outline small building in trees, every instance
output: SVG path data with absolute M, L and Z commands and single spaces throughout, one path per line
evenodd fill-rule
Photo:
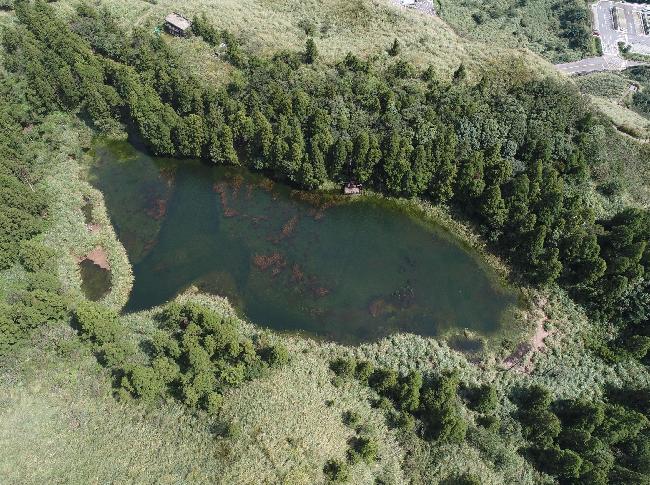
M 191 21 L 179 14 L 174 12 L 166 16 L 165 21 L 165 28 L 170 34 L 178 36 L 184 36 L 188 35 L 192 25 Z
M 356 195 L 361 194 L 362 186 L 363 185 L 359 184 L 350 181 L 345 184 L 343 188 L 343 194 L 346 195 Z

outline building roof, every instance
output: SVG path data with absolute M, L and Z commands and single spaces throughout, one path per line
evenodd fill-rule
M 191 22 L 187 19 L 179 14 L 174 12 L 166 16 L 165 21 L 170 24 L 177 28 L 183 30 L 188 30 L 191 26 Z

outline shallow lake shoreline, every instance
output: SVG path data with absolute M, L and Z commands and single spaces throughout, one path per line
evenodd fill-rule
M 457 328 L 448 328 L 433 337 L 442 339 L 463 338 L 481 342 L 484 347 L 495 347 L 497 343 L 505 338 L 517 340 L 522 336 L 534 330 L 521 320 L 529 320 L 522 314 L 530 309 L 532 299 L 529 291 L 512 285 L 508 282 L 510 273 L 507 266 L 498 258 L 490 253 L 475 231 L 468 225 L 454 219 L 446 208 L 432 205 L 426 201 L 415 199 L 407 199 L 388 197 L 369 191 L 359 196 L 346 198 L 332 188 L 328 190 L 309 192 L 310 196 L 333 198 L 339 204 L 345 205 L 371 201 L 382 205 L 386 202 L 407 213 L 413 221 L 420 225 L 435 229 L 438 234 L 459 244 L 466 249 L 474 261 L 487 270 L 487 274 L 498 277 L 495 286 L 504 285 L 517 291 L 521 305 L 528 308 L 519 310 L 518 315 L 510 319 L 512 323 L 488 336 L 467 329 Z M 93 148 L 88 154 L 91 158 L 96 156 L 95 150 L 100 143 L 107 143 L 107 139 L 94 139 Z M 88 171 L 95 161 L 89 158 L 86 162 L 85 176 L 88 181 Z M 105 211 L 105 200 L 102 193 L 101 203 Z M 301 192 L 288 188 L 292 193 Z M 297 332 L 309 337 L 309 333 Z M 124 141 L 111 139 L 110 141 Z

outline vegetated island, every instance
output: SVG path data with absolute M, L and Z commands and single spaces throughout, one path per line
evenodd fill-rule
M 231 72 L 219 87 L 192 74 L 166 36 L 148 29 L 123 30 L 108 10 L 86 4 L 66 13 L 45 3 L 22 1 L 3 16 L 1 96 L 2 190 L 0 197 L 0 267 L 1 439 L 0 469 L 10 483 L 107 481 L 221 483 L 646 483 L 649 463 L 648 285 L 650 222 L 646 203 L 630 202 L 616 170 L 627 159 L 604 157 L 609 141 L 621 136 L 570 83 L 533 72 L 517 62 L 492 65 L 480 72 L 460 65 L 450 78 L 402 59 L 399 38 L 386 46 L 386 53 L 372 58 L 350 54 L 333 63 L 319 60 L 318 37 L 307 36 L 304 50 L 257 56 L 206 16 L 193 18 L 194 41 L 207 43 Z M 93 134 L 135 133 L 153 154 L 247 167 L 306 191 L 355 180 L 381 194 L 430 200 L 437 212 L 462 223 L 466 233 L 512 268 L 512 279 L 531 293 L 528 329 L 549 333 L 542 353 L 539 342 L 503 341 L 477 352 L 453 350 L 445 341 L 401 334 L 351 347 L 263 330 L 239 318 L 225 300 L 190 290 L 164 306 L 133 314 L 122 314 L 133 280 L 129 260 L 111 225 L 101 194 L 81 176 L 90 163 Z M 84 294 L 78 260 L 100 253 L 110 268 L 111 291 L 92 302 Z

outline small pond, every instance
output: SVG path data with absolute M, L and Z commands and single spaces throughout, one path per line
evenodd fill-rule
M 82 290 L 87 298 L 92 301 L 97 301 L 104 297 L 111 290 L 111 272 L 88 259 L 84 259 L 79 263 L 82 282 Z
M 150 157 L 126 142 L 106 142 L 96 147 L 96 161 L 90 172 L 91 182 L 104 193 L 110 217 L 133 265 L 135 282 L 126 311 L 137 311 L 164 303 L 191 285 L 226 297 L 249 320 L 278 330 L 299 331 L 345 343 L 371 340 L 399 331 L 435 336 L 450 329 L 470 329 L 486 335 L 496 332 L 511 315 L 518 298 L 515 292 L 502 286 L 495 274 L 481 263 L 479 258 L 446 232 L 399 208 L 393 201 L 366 197 L 351 199 L 336 195 L 312 194 L 294 190 L 243 169 L 228 167 L 212 167 L 193 160 L 180 161 Z

